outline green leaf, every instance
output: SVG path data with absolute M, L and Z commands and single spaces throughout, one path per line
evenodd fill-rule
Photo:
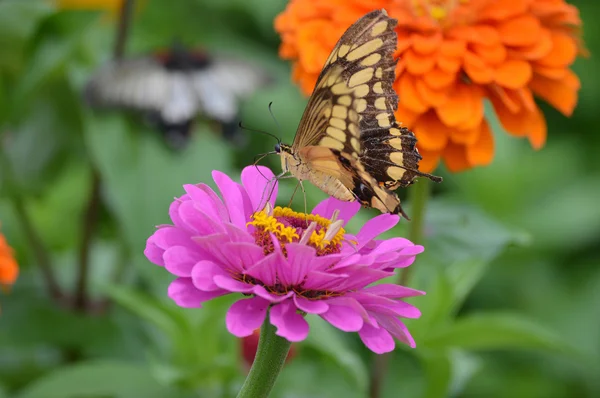
M 97 398 L 124 398 L 141 397 L 148 398 L 181 397 L 182 395 L 157 383 L 145 365 L 119 361 L 99 360 L 85 362 L 65 368 L 61 368 L 35 381 L 19 394 L 15 398 L 80 398 L 84 397 Z
M 15 89 L 14 100 L 16 109 L 20 109 L 32 95 L 46 83 L 63 72 L 67 72 L 67 66 L 73 62 L 79 48 L 86 39 L 86 34 L 90 29 L 97 18 L 95 13 L 80 13 L 75 16 L 70 13 L 58 13 L 52 16 L 50 23 L 55 26 L 57 30 L 66 30 L 66 32 L 45 32 L 40 41 L 35 48 Z
M 422 350 L 417 350 L 418 357 L 420 358 L 423 368 L 425 379 L 424 383 L 425 389 L 422 395 L 423 398 L 443 398 L 448 396 L 452 380 L 452 364 L 451 359 L 448 353 L 444 351 Z
M 543 326 L 521 315 L 512 313 L 487 313 L 470 315 L 457 319 L 454 323 L 443 328 L 437 333 L 431 333 L 423 343 L 428 349 L 460 348 L 473 350 L 508 349 L 533 349 L 571 354 L 575 353 L 573 347 L 562 337 L 554 333 Z
M 4 0 L 0 2 L 0 69 L 7 68 L 16 71 L 21 63 L 21 59 L 23 55 L 25 42 L 33 33 L 40 21 L 51 13 L 53 9 L 50 2 L 41 0 Z
M 340 335 L 343 333 L 336 329 L 320 318 L 312 316 L 307 318 L 311 331 L 304 343 L 312 347 L 322 354 L 331 358 L 350 378 L 358 391 L 366 393 L 368 386 L 368 370 L 361 358 L 346 345 Z
M 171 341 L 175 344 L 185 335 L 191 335 L 191 326 L 186 318 L 178 307 L 172 304 L 168 304 L 141 292 L 126 287 L 112 286 L 105 286 L 105 290 L 108 295 L 119 304 L 138 316 L 157 327 L 170 337 Z
M 175 152 L 168 149 L 157 132 L 140 129 L 136 132 L 130 131 L 123 119 L 115 115 L 107 114 L 103 117 L 87 116 L 86 142 L 92 157 L 102 175 L 105 195 L 109 206 L 121 225 L 132 253 L 142 253 L 146 239 L 152 234 L 156 225 L 169 222 L 168 210 L 173 198 L 184 194 L 183 185 L 204 182 L 212 185 L 211 171 L 215 169 L 228 172 L 231 164 L 229 154 L 224 143 L 207 130 L 191 141 L 185 151 Z

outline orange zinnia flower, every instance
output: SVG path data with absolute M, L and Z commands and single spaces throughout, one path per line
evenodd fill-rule
M 13 284 L 18 276 L 19 270 L 17 263 L 13 256 L 12 248 L 8 244 L 3 236 L 0 232 L 0 287 L 5 289 Z
M 281 36 L 280 57 L 294 61 L 293 78 L 306 94 L 310 93 L 329 53 L 346 28 L 370 10 L 385 8 L 391 17 L 398 19 L 398 64 L 395 85 L 400 101 L 396 116 L 398 121 L 415 132 L 423 158 L 421 169 L 432 172 L 442 158 L 451 172 L 491 163 L 494 152 L 492 132 L 484 116 L 484 99 L 489 99 L 504 129 L 514 136 L 527 137 L 534 148 L 542 148 L 546 139 L 546 122 L 534 99 L 534 95 L 546 101 L 567 116 L 571 116 L 577 101 L 577 94 L 580 84 L 578 77 L 569 69 L 578 54 L 584 53 L 580 35 L 581 20 L 577 9 L 561 0 L 292 0 L 285 11 L 276 18 L 275 27 Z

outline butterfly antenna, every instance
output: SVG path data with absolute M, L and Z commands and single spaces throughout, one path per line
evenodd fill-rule
M 243 125 L 242 122 L 239 122 L 238 126 L 242 129 L 255 132 L 261 133 L 269 136 L 277 140 L 278 143 L 281 144 L 281 142 L 280 138 L 273 134 L 265 131 L 251 128 L 249 128 Z
M 271 101 L 268 106 L 269 112 L 276 126 L 277 126 L 278 134 L 281 135 L 281 128 L 277 120 L 276 119 L 272 110 L 272 106 L 273 102 Z M 281 143 L 281 140 L 279 140 L 279 143 Z

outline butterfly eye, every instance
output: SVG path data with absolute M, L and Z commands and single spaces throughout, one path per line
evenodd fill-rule
M 275 145 L 274 149 L 276 153 L 280 153 L 281 149 L 281 147 L 279 143 Z

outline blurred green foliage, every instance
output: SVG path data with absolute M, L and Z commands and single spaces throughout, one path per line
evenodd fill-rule
M 275 142 L 265 136 L 248 132 L 249 145 L 235 149 L 215 134 L 213 125 L 197 123 L 191 144 L 180 153 L 167 149 L 157 134 L 131 115 L 92 112 L 81 103 L 81 87 L 93 70 L 112 56 L 116 19 L 102 12 L 58 10 L 44 0 L 0 0 L 0 142 L 4 153 L 0 167 L 0 215 L 2 230 L 17 252 L 22 274 L 10 295 L 1 297 L 0 334 L 0 397 L 33 398 L 234 397 L 244 378 L 245 368 L 239 352 L 239 341 L 225 331 L 224 314 L 233 299 L 226 297 L 210 302 L 201 310 L 180 310 L 165 296 L 170 275 L 143 257 L 144 242 L 157 224 L 168 222 L 167 210 L 172 197 L 182 194 L 182 183 L 209 182 L 211 170 L 218 169 L 235 175 L 258 154 L 269 151 Z M 413 284 L 428 294 L 412 301 L 422 310 L 422 318 L 408 323 L 419 348 L 397 350 L 391 359 L 383 397 L 600 397 L 600 253 L 600 156 L 600 137 L 593 132 L 600 123 L 600 80 L 598 58 L 579 60 L 574 68 L 583 81 L 578 109 L 570 120 L 544 106 L 550 131 L 547 147 L 536 153 L 525 142 L 508 137 L 495 122 L 496 156 L 492 166 L 456 175 L 444 173 L 445 181 L 437 190 L 427 212 L 425 253 L 417 259 Z M 277 133 L 290 143 L 306 101 L 290 81 L 290 66 L 277 58 L 278 38 L 272 28 L 273 17 L 285 7 L 285 0 L 193 0 L 165 2 L 149 0 L 137 7 L 125 53 L 136 54 L 167 46 L 175 36 L 187 44 L 230 53 L 265 67 L 276 83 L 259 91 L 242 106 L 242 119 L 247 125 Z M 300 353 L 284 370 L 272 395 L 276 397 L 366 397 L 373 358 L 355 336 L 335 331 L 319 319 L 311 319 L 311 335 L 298 348 Z M 101 203 L 98 228 L 91 245 L 89 293 L 93 301 L 86 306 L 74 306 L 72 300 L 82 244 L 85 213 L 95 172 L 101 177 Z M 50 298 L 19 209 L 23 208 L 41 238 L 67 297 Z M 588 47 L 594 55 L 600 48 L 600 3 L 579 0 Z M 310 207 L 325 196 L 315 188 L 307 187 Z M 372 213 L 364 209 L 349 227 L 358 228 Z M 281 198 L 290 197 L 294 184 L 283 181 Z M 271 100 L 281 131 L 277 130 L 266 106 Z M 406 222 L 389 234 L 405 234 Z M 277 158 L 265 160 L 276 171 L 279 167 Z

